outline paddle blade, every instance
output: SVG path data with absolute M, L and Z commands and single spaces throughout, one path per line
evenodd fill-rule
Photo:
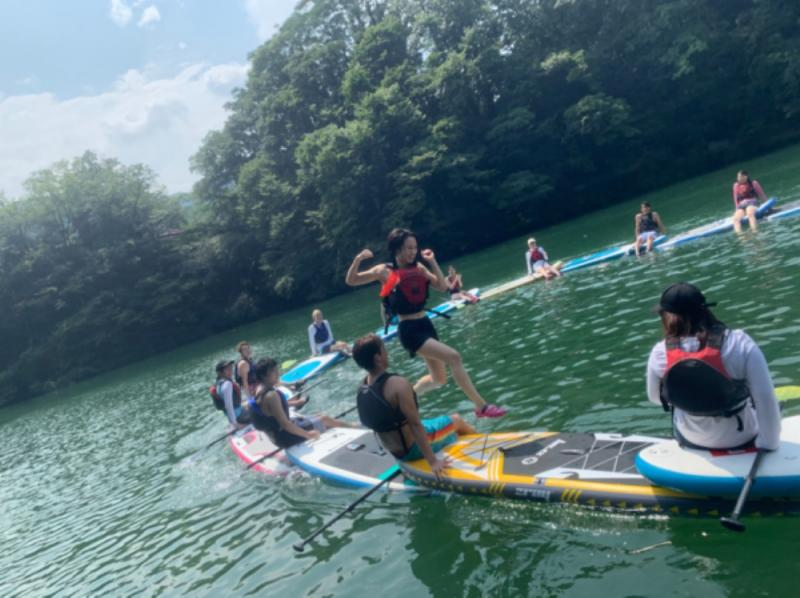
M 281 365 L 281 369 L 283 370 L 287 370 L 294 366 L 298 361 L 297 359 L 292 359 L 284 361 Z
M 738 532 L 742 532 L 746 531 L 746 526 L 740 520 L 728 517 L 721 517 L 720 521 L 723 526 L 732 531 Z
M 788 401 L 800 399 L 800 386 L 796 385 L 791 386 L 783 386 L 775 388 L 775 393 L 778 401 Z

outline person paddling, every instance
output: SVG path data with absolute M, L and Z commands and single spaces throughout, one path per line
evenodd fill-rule
M 430 285 L 443 292 L 448 288 L 433 252 L 429 248 L 419 252 L 416 236 L 409 230 L 397 228 L 391 231 L 388 237 L 388 247 L 392 262 L 388 264 L 379 264 L 363 272 L 359 272 L 360 264 L 374 256 L 369 249 L 365 249 L 356 256 L 347 273 L 346 283 L 352 287 L 379 281 L 383 284 L 380 295 L 387 309 L 399 317 L 398 334 L 401 343 L 413 359 L 417 353 L 424 358 L 429 373 L 421 378 L 414 386 L 415 392 L 419 395 L 444 385 L 447 381 L 447 367 L 449 367 L 457 384 L 475 406 L 476 417 L 500 417 L 506 414 L 506 409 L 486 402 L 477 391 L 463 365 L 461 355 L 454 349 L 438 340 L 438 335 L 425 310 Z
M 715 303 L 708 303 L 700 290 L 689 283 L 676 283 L 665 289 L 656 308 L 661 318 L 665 338 L 652 348 L 647 367 L 647 392 L 649 400 L 672 414 L 674 435 L 681 445 L 692 448 L 719 449 L 733 449 L 754 446 L 759 449 L 774 450 L 778 448 L 781 425 L 780 410 L 765 357 L 759 347 L 744 331 L 728 329 L 709 309 Z
M 236 346 L 241 358 L 237 361 L 235 369 L 235 381 L 244 391 L 246 400 L 252 397 L 255 391 L 255 382 L 254 363 L 252 357 L 252 350 L 250 344 L 246 341 L 242 341 Z
M 543 276 L 548 280 L 561 274 L 558 269 L 550 265 L 548 256 L 543 247 L 539 246 L 534 238 L 529 238 L 527 242 L 528 246 L 528 250 L 526 253 L 526 262 L 528 274 L 532 276 L 536 274 Z
M 450 296 L 451 301 L 460 300 L 464 300 L 474 304 L 480 301 L 478 297 L 463 290 L 463 283 L 461 274 L 457 272 L 454 266 L 450 265 L 448 268 L 448 276 L 446 277 L 447 291 Z
M 233 360 L 221 360 L 216 365 L 216 382 L 209 390 L 215 407 L 225 413 L 233 429 L 238 429 L 246 426 L 250 421 L 249 414 L 242 406 L 242 392 L 240 386 L 233 382 Z
M 649 202 L 642 202 L 640 208 L 640 212 L 635 215 L 635 241 L 634 245 L 636 257 L 640 255 L 641 247 L 644 243 L 647 252 L 652 251 L 654 242 L 658 232 L 665 234 L 666 230 L 658 213 L 653 211 Z
M 748 172 L 744 170 L 740 170 L 737 174 L 737 178 L 733 185 L 733 200 L 735 207 L 735 211 L 733 217 L 733 224 L 736 232 L 741 232 L 741 220 L 746 217 L 752 230 L 757 230 L 757 222 L 756 213 L 759 201 L 763 202 L 767 201 L 767 197 L 758 181 L 750 179 Z
M 332 352 L 340 351 L 349 355 L 349 349 L 348 344 L 342 341 L 336 341 L 330 324 L 323 316 L 322 311 L 315 308 L 312 312 L 312 322 L 308 328 L 308 338 L 312 356 L 316 356 Z
M 262 359 L 255 364 L 255 375 L 259 385 L 254 397 L 248 401 L 247 406 L 252 424 L 258 429 L 266 433 L 274 444 L 281 448 L 287 448 L 306 440 L 318 438 L 321 432 L 331 427 L 354 427 L 350 424 L 330 417 L 324 414 L 319 414 L 308 416 L 290 416 L 288 397 L 275 386 L 279 381 L 280 369 L 276 361 L 272 359 Z
M 382 340 L 374 334 L 368 334 L 355 342 L 352 349 L 353 357 L 357 364 L 368 372 L 357 393 L 357 406 L 360 419 L 363 425 L 375 431 L 383 447 L 402 462 L 425 458 L 438 479 L 448 466 L 448 461 L 440 459 L 435 455 L 446 446 L 456 441 L 459 434 L 474 434 L 476 430 L 456 414 L 441 416 L 429 419 L 420 419 L 417 397 L 409 381 L 401 376 L 388 372 L 388 354 Z

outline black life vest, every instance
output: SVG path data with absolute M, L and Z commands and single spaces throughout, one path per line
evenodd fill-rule
M 320 345 L 328 341 L 330 337 L 328 333 L 327 327 L 324 321 L 319 325 L 315 322 L 312 324 L 315 328 L 314 336 L 314 340 L 316 344 Z
M 225 405 L 221 386 L 227 379 L 218 379 L 214 386 L 209 387 L 209 392 L 211 396 L 214 407 L 223 412 L 225 412 Z M 234 409 L 241 407 L 241 387 L 236 383 L 231 381 L 232 385 L 232 396 Z
M 295 437 L 283 429 L 276 418 L 263 412 L 255 398 L 251 398 L 248 402 L 248 408 L 250 415 L 250 420 L 255 428 L 266 433 L 274 444 L 282 448 L 293 445 L 293 442 L 286 442 L 286 436 Z M 265 389 L 263 396 L 274 390 L 281 399 L 281 406 L 287 418 L 290 419 L 288 401 L 284 393 L 275 388 Z M 300 441 L 305 440 L 300 437 Z
M 639 230 L 640 234 L 645 232 L 656 231 L 658 227 L 653 217 L 652 212 L 645 213 L 647 214 L 642 214 L 639 223 Z
M 400 438 L 403 449 L 403 455 L 394 455 L 401 458 L 410 451 L 401 428 L 407 423 L 407 419 L 399 407 L 394 407 L 384 398 L 383 389 L 387 380 L 396 374 L 384 372 L 370 386 L 365 378 L 357 393 L 357 407 L 361 424 L 377 433 L 396 432 Z M 415 404 L 418 405 L 416 393 L 414 393 Z
M 716 326 L 709 331 L 706 346 L 697 352 L 682 351 L 678 337 L 666 337 L 665 342 L 667 353 L 667 369 L 661 383 L 660 393 L 662 404 L 667 412 L 676 407 L 692 416 L 725 417 L 734 417 L 746 407 L 750 398 L 750 392 L 744 380 L 734 380 L 726 370 L 721 358 L 721 350 L 727 330 L 721 326 Z
M 407 315 L 417 313 L 425 309 L 425 304 L 428 298 L 430 282 L 423 272 L 415 265 L 404 268 L 397 268 L 390 266 L 391 272 L 389 277 L 379 293 L 389 314 Z
M 241 386 L 245 385 L 244 384 L 239 373 L 239 366 L 243 361 L 249 364 L 249 368 L 247 378 L 247 383 L 248 387 L 253 388 L 257 383 L 254 364 L 252 360 L 241 358 L 236 364 L 234 371 L 235 381 Z

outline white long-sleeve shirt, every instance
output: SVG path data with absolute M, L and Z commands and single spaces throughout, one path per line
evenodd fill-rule
M 223 400 L 226 414 L 231 424 L 237 425 L 237 417 L 233 399 L 233 386 L 231 380 L 224 380 L 219 386 L 219 392 L 221 393 Z
M 327 330 L 328 336 L 327 340 L 319 344 L 315 342 L 316 327 L 313 322 L 308 328 L 308 336 L 311 353 L 313 355 L 318 355 L 328 346 L 334 343 L 334 338 L 331 326 L 327 320 L 323 320 L 323 324 Z
M 531 260 L 530 250 L 525 252 L 525 259 L 529 275 L 535 273 L 533 268 L 534 264 Z M 539 246 L 538 245 L 538 249 L 544 257 L 544 260 L 549 262 L 549 257 L 543 247 Z
M 744 444 L 756 435 L 755 443 L 758 448 L 773 450 L 778 449 L 781 424 L 780 407 L 776 398 L 773 385 L 765 357 L 755 342 L 743 330 L 728 330 L 721 348 L 721 356 L 724 367 L 733 379 L 746 380 L 755 408 L 749 403 L 738 415 L 742 422 L 743 430 L 737 431 L 738 423 L 736 418 L 696 416 L 689 415 L 678 408 L 674 408 L 674 423 L 681 435 L 691 443 L 710 448 L 730 448 Z M 652 348 L 647 367 L 647 392 L 649 400 L 661 406 L 660 393 L 661 381 L 665 374 L 667 362 L 665 342 L 661 341 Z M 696 337 L 681 337 L 680 342 L 682 350 L 692 352 L 699 350 L 699 342 Z

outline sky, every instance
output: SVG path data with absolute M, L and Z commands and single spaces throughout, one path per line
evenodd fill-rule
M 227 115 L 223 105 L 230 100 L 232 90 L 245 84 L 249 53 L 270 37 L 291 13 L 298 0 L 3 0 L 3 17 L 0 21 L 0 193 L 10 199 L 24 197 L 24 181 L 34 172 L 91 150 L 103 157 L 120 159 L 124 164 L 144 163 L 156 172 L 159 182 L 170 192 L 189 191 L 198 176 L 189 170 L 189 161 L 209 131 L 222 128 Z

